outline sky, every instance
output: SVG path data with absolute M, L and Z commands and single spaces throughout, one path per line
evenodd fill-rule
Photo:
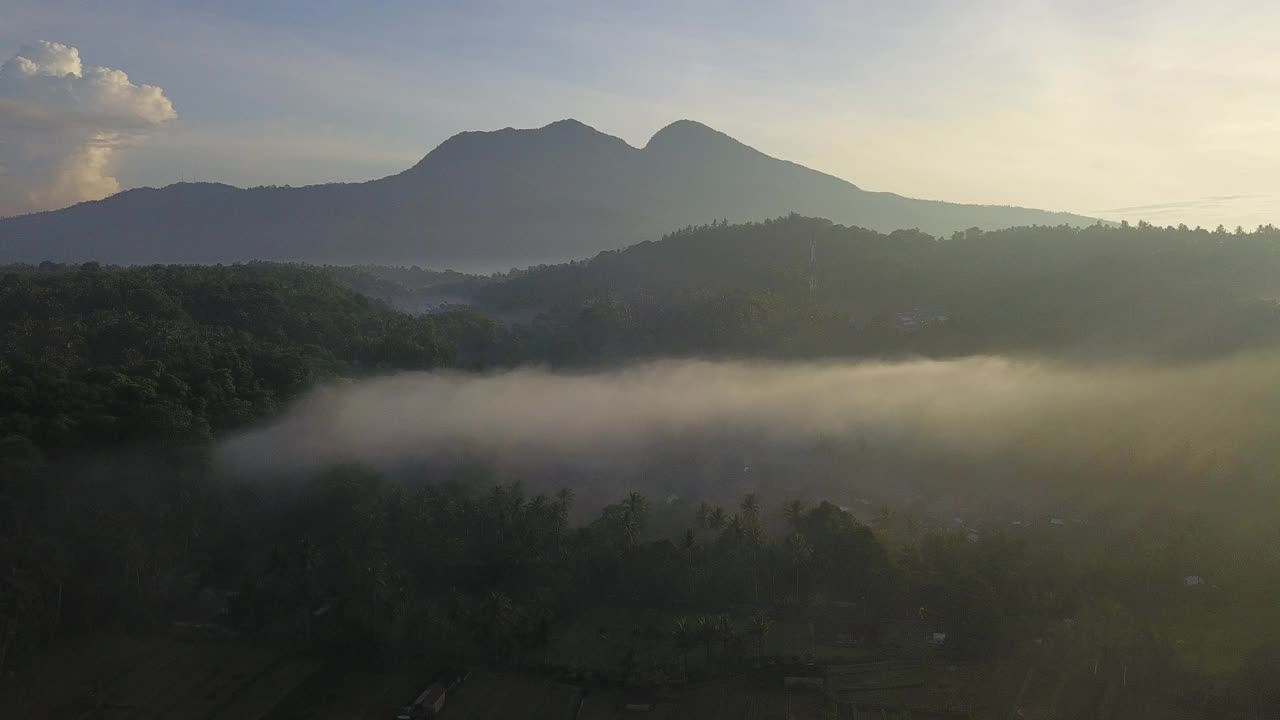
M 0 0 L 0 215 L 54 207 L 128 188 L 196 179 L 244 186 L 372 179 L 403 170 L 457 131 L 539 126 L 570 116 L 641 147 L 656 130 L 679 118 L 699 120 L 767 153 L 848 179 L 862 188 L 947 201 L 1018 205 L 1163 224 L 1252 226 L 1280 221 L 1280 47 L 1280 3 L 1255 1 L 935 0 L 872 2 L 513 0 L 342 2 L 335 0 Z

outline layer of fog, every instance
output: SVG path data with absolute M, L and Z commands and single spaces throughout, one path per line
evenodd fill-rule
M 1072 366 L 998 357 L 892 363 L 826 364 L 767 364 L 668 360 L 618 370 L 570 374 L 528 368 L 495 374 L 415 373 L 330 385 L 308 394 L 273 423 L 227 440 L 218 451 L 223 466 L 241 474 L 309 471 L 345 461 L 386 465 L 471 452 L 528 464 L 590 462 L 636 456 L 670 444 L 705 438 L 735 438 L 746 447 L 797 447 L 845 437 L 973 463 L 996 457 L 1049 465 L 1122 453 L 1127 462 L 1172 457 L 1201 468 L 1226 461 L 1262 467 L 1273 460 L 1280 394 L 1280 355 L 1251 355 L 1193 366 Z

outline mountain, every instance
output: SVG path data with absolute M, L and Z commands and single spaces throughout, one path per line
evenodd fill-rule
M 683 120 L 664 127 L 641 149 L 572 119 L 537 128 L 462 133 L 445 141 L 406 172 L 363 183 L 241 189 L 222 184 L 180 183 L 159 189 L 141 188 L 63 209 L 0 220 L 0 260 L 35 262 L 96 260 L 115 263 L 220 262 L 259 259 L 339 263 L 393 263 L 490 270 L 570 259 L 655 238 L 670 230 L 722 218 L 738 221 L 761 220 L 794 211 L 880 231 L 913 227 L 937 235 L 975 226 L 988 229 L 1037 224 L 1091 224 L 1092 218 L 1013 207 L 950 204 L 863 190 L 844 180 L 771 157 L 699 123 Z

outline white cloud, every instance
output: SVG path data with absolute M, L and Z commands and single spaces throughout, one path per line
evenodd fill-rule
M 112 172 L 114 153 L 140 141 L 150 132 L 178 117 L 170 101 L 159 86 L 133 84 L 123 71 L 102 67 L 84 67 L 77 48 L 44 41 L 23 48 L 0 67 L 0 216 L 61 207 L 85 200 L 100 199 L 121 189 Z

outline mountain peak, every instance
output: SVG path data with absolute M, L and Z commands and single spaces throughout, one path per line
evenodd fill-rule
M 427 172 L 431 163 L 460 164 L 466 165 L 479 161 L 509 161 L 513 158 L 527 153 L 564 152 L 633 150 L 622 139 L 609 135 L 573 118 L 565 118 L 537 128 L 517 128 L 509 127 L 488 131 L 465 131 L 448 138 L 400 176 L 411 176 Z
M 607 134 L 576 119 L 568 118 L 553 122 L 535 130 L 523 131 L 515 131 L 551 144 L 555 147 L 584 147 L 607 148 L 633 150 L 626 142 L 620 138 Z
M 539 128 L 522 128 L 506 127 L 501 129 L 488 131 L 464 131 L 445 140 L 439 147 L 463 143 L 496 139 L 520 139 L 525 140 L 535 138 L 588 139 L 599 139 L 618 140 L 572 117 L 552 122 Z
M 682 119 L 671 123 L 660 130 L 652 136 L 645 148 L 650 149 L 670 146 L 680 148 L 692 145 L 702 145 L 712 142 L 721 143 L 728 142 L 738 146 L 742 144 L 728 135 L 696 121 L 686 119 Z
M 568 118 L 560 120 L 554 121 L 538 129 L 544 132 L 595 134 L 603 134 L 598 130 L 574 118 Z
M 759 221 L 793 212 L 886 232 L 913 226 L 934 236 L 976 226 L 990 229 L 1033 224 L 1092 224 L 1092 219 L 1014 208 L 997 208 L 914 200 L 886 193 L 862 192 L 846 181 L 769 156 L 701 123 L 681 119 L 656 132 L 642 150 L 571 118 L 536 127 L 460 133 L 440 144 L 414 167 L 396 175 L 361 183 L 239 191 L 228 187 L 186 184 L 163 190 L 131 192 L 64 210 L 0 220 L 0 261 L 98 261 L 114 263 L 225 262 L 260 259 L 340 263 L 426 264 L 491 270 L 584 256 L 659 237 L 673 229 L 718 218 Z

